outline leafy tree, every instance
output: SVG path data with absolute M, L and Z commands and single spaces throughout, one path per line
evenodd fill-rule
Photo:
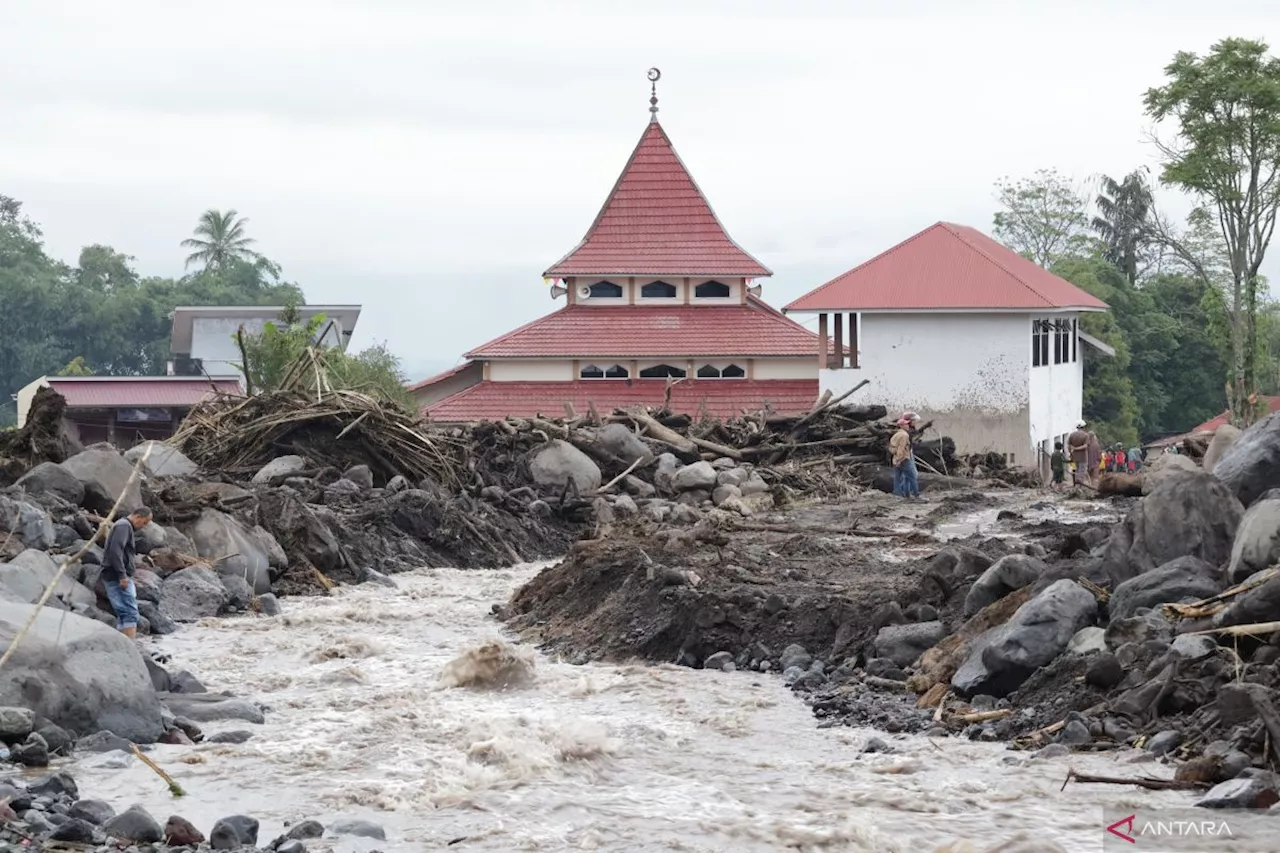
M 93 371 L 85 363 L 83 356 L 77 356 L 66 365 L 58 371 L 57 375 L 70 377 L 75 376 L 90 376 L 94 375 Z
M 1119 181 L 1105 175 L 1100 178 L 1101 191 L 1094 201 L 1098 214 L 1092 219 L 1091 227 L 1104 244 L 1103 257 L 1123 272 L 1133 286 L 1138 282 L 1141 263 L 1148 248 L 1147 223 L 1154 206 L 1151 189 L 1146 179 L 1145 169 L 1136 169 Z
M 1048 267 L 1058 258 L 1087 253 L 1090 240 L 1088 233 L 1087 201 L 1066 178 L 1053 169 L 1040 169 L 1030 178 L 1021 178 L 1015 181 L 1005 178 L 997 182 L 996 187 L 1000 210 L 994 215 L 994 234 L 1000 241 L 1042 266 Z
M 252 247 L 256 241 L 246 235 L 247 218 L 239 217 L 236 210 L 220 211 L 211 208 L 202 214 L 192 237 L 182 241 L 181 246 L 194 250 L 185 260 L 188 267 L 194 263 L 201 263 L 205 270 L 223 271 L 233 262 L 257 262 L 261 257 Z
M 1230 408 L 1235 418 L 1247 420 L 1253 408 L 1250 399 L 1257 387 L 1259 270 L 1273 235 L 1280 202 L 1280 60 L 1268 55 L 1268 46 L 1262 41 L 1232 38 L 1216 43 L 1205 57 L 1180 51 L 1165 69 L 1166 84 L 1147 90 L 1144 100 L 1147 115 L 1158 121 L 1171 119 L 1177 124 L 1177 134 L 1171 141 L 1156 141 L 1164 158 L 1161 181 L 1193 194 L 1213 214 L 1227 247 L 1232 282 L 1225 305 L 1230 322 Z

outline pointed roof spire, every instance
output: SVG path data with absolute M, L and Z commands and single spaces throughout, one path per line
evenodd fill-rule
M 657 123 L 658 103 L 658 99 L 656 93 L 656 82 L 661 79 L 661 71 L 656 67 L 652 67 L 647 71 L 647 76 L 651 83 L 650 114 L 650 121 Z

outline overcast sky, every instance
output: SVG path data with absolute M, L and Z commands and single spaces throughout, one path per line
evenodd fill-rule
M 1203 52 L 1222 36 L 1277 37 L 1280 8 L 1273 0 L 1073 0 L 1069 3 L 911 0 L 679 0 L 444 3 L 427 0 L 131 0 L 0 0 L 0 194 L 14 195 L 43 227 L 51 254 L 73 263 L 82 245 L 103 242 L 134 256 L 142 274 L 178 275 L 184 256 L 178 245 L 206 207 L 235 208 L 248 218 L 261 249 L 306 289 L 308 301 L 364 304 L 354 346 L 386 340 L 416 378 L 454 363 L 462 352 L 554 308 L 539 274 L 581 239 L 647 123 L 648 66 L 662 68 L 660 120 L 731 235 L 776 272 L 763 294 L 779 306 L 939 219 L 990 229 L 994 180 L 1053 166 L 1081 181 L 1154 162 L 1140 99 L 1178 49 Z M 1161 203 L 1182 212 L 1186 202 L 1167 193 Z M 1280 276 L 1279 247 L 1266 268 Z

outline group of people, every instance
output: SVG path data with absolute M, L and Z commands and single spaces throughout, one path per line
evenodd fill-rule
M 1086 422 L 1080 422 L 1067 439 L 1065 453 L 1063 442 L 1056 442 L 1054 452 L 1051 458 L 1051 468 L 1054 488 L 1059 488 L 1065 485 L 1067 470 L 1071 471 L 1074 484 L 1096 487 L 1101 473 L 1135 473 L 1141 469 L 1144 457 L 1141 449 L 1135 446 L 1126 451 L 1121 442 L 1104 449 L 1095 433 L 1087 427 Z

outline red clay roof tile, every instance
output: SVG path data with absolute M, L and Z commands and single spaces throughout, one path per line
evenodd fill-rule
M 548 277 L 587 275 L 656 275 L 765 277 L 772 272 L 736 244 L 728 235 L 674 149 L 660 123 L 651 121 L 587 234 L 575 248 L 543 274 Z
M 242 393 L 238 380 L 233 378 L 211 379 L 176 377 L 151 377 L 138 379 L 95 377 L 49 377 L 49 386 L 61 395 L 71 408 L 150 408 L 189 407 L 217 393 L 234 394 Z
M 699 306 L 605 306 L 569 305 L 468 352 L 466 358 L 641 356 L 791 356 L 818 355 L 818 336 L 752 296 L 746 304 Z
M 971 227 L 939 222 L 785 306 L 787 311 L 865 311 L 990 309 L 1034 311 L 1061 309 L 1106 310 L 1107 304 Z
M 638 405 L 660 407 L 663 403 L 667 380 L 656 379 L 558 382 L 504 382 L 484 381 L 426 407 L 422 414 L 438 422 L 463 422 L 501 419 L 508 416 L 525 417 L 539 415 L 562 416 L 565 401 L 572 403 L 577 411 L 585 412 L 592 401 L 601 412 Z M 675 412 L 723 419 L 768 408 L 780 414 L 795 414 L 809 411 L 818 396 L 817 378 L 801 380 L 686 380 L 672 385 L 670 408 Z

